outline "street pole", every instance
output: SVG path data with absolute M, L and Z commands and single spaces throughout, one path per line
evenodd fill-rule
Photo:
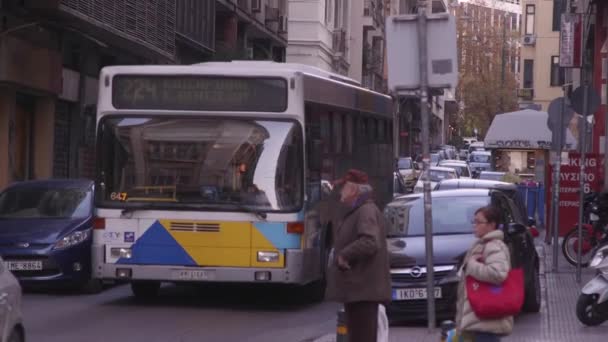
M 585 162 L 587 126 L 588 98 L 587 76 L 583 74 L 584 81 L 583 104 L 583 118 L 582 127 L 579 131 L 581 148 L 580 158 L 579 193 L 580 191 L 578 226 L 578 244 L 576 274 L 576 280 L 579 285 L 581 282 L 581 262 L 582 257 L 581 253 L 582 247 L 582 229 L 584 209 L 584 200 L 585 194 L 584 189 L 585 177 Z M 585 68 L 583 67 L 581 72 L 585 73 Z
M 558 272 L 558 260 L 559 250 L 558 246 L 559 242 L 559 212 L 560 178 L 561 164 L 562 160 L 561 155 L 565 136 L 564 119 L 564 109 L 566 105 L 566 95 L 564 90 L 564 95 L 562 99 L 561 112 L 555 129 L 559 129 L 558 134 L 559 147 L 556 152 L 556 156 L 554 164 L 553 185 L 552 210 L 552 236 L 553 240 L 552 242 L 553 246 L 552 265 L 552 270 L 554 273 Z
M 503 14 L 503 34 L 502 41 L 501 74 L 501 82 L 500 105 L 500 109 L 501 113 L 504 113 L 504 92 L 503 94 L 505 83 L 505 75 L 506 53 L 506 20 L 507 16 Z
M 429 144 L 430 146 L 429 121 L 428 92 L 428 78 L 427 69 L 428 65 L 427 36 L 427 17 L 426 10 L 427 4 L 426 0 L 418 0 L 418 19 L 417 26 L 418 30 L 420 77 L 421 124 L 422 128 L 423 181 L 424 203 L 424 210 L 426 258 L 427 294 L 428 329 L 431 331 L 435 329 L 435 302 L 434 279 L 433 256 L 432 223 L 432 207 L 429 171 L 430 163 L 430 157 Z

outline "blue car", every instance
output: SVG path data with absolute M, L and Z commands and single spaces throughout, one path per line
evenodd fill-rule
M 78 288 L 90 293 L 100 292 L 102 285 L 100 281 L 91 279 L 91 252 L 93 213 L 93 182 L 88 180 L 65 180 L 26 181 L 13 184 L 0 193 L 0 253 L 7 269 L 11 270 L 23 285 L 58 285 Z

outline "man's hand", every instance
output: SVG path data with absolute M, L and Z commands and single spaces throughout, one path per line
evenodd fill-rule
M 337 260 L 337 264 L 339 269 L 343 271 L 350 270 L 351 268 L 350 264 L 341 255 L 338 255 Z

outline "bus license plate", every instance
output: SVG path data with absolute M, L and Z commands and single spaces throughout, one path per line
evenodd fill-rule
M 185 281 L 192 280 L 215 280 L 215 270 L 173 270 L 173 280 L 181 280 Z
M 393 300 L 418 300 L 427 298 L 427 288 L 407 288 L 405 289 L 393 289 Z M 441 287 L 435 287 L 435 298 L 442 298 L 442 294 Z

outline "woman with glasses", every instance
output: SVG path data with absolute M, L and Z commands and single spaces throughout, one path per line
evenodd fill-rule
M 500 229 L 502 213 L 495 207 L 490 206 L 481 208 L 476 211 L 472 222 L 477 240 L 468 251 L 459 270 L 460 281 L 458 287 L 458 292 L 456 322 L 456 330 L 466 341 L 471 340 L 477 342 L 491 342 L 500 341 L 501 336 L 511 334 L 513 327 L 513 315 L 496 319 L 482 319 L 478 318 L 470 305 L 465 287 L 465 280 L 467 276 L 471 276 L 477 280 L 498 285 L 503 283 L 507 277 L 511 267 L 509 248 L 503 243 L 504 235 Z

